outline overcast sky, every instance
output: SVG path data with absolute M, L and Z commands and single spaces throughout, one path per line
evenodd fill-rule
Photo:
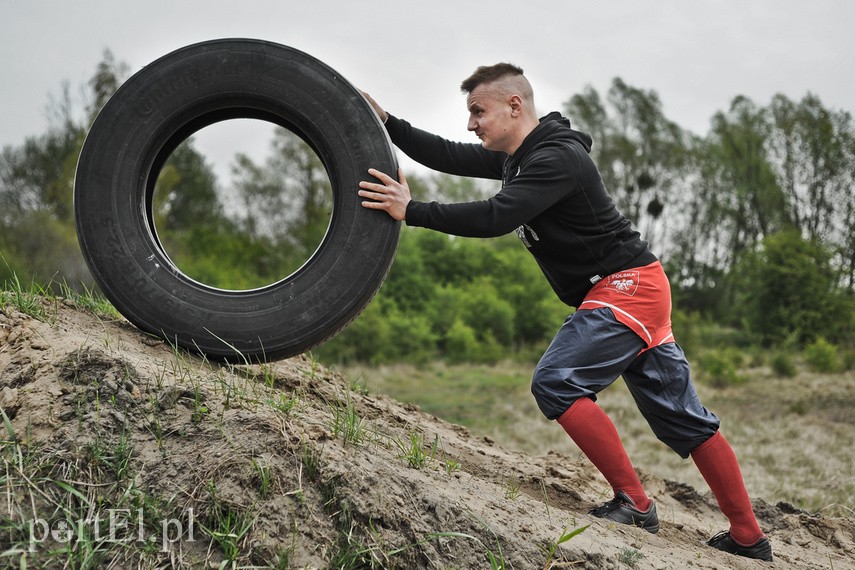
M 0 0 L 0 146 L 20 144 L 26 136 L 45 132 L 49 99 L 59 97 L 65 80 L 76 98 L 108 48 L 134 72 L 154 59 L 184 45 L 220 37 L 254 37 L 286 44 L 320 58 L 399 117 L 452 139 L 477 142 L 465 128 L 467 116 L 458 84 L 479 65 L 508 61 L 523 67 L 534 87 L 538 111 L 560 110 L 565 101 L 589 84 L 604 94 L 615 76 L 633 86 L 658 92 L 668 118 L 699 134 L 706 134 L 713 113 L 727 108 L 734 95 L 745 95 L 764 106 L 776 92 L 798 99 L 813 91 L 827 107 L 855 111 L 855 1 L 733 0 L 506 1 L 433 0 L 429 2 L 397 0 L 278 1 L 228 0 L 109 0 Z M 233 134 L 227 152 L 252 150 L 253 140 L 241 141 L 237 149 Z

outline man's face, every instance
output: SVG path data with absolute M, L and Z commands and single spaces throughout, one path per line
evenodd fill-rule
M 467 129 L 475 133 L 481 140 L 484 148 L 495 151 L 510 152 L 509 145 L 511 133 L 511 118 L 512 108 L 509 102 L 496 90 L 488 84 L 482 84 L 475 88 L 467 98 L 467 107 L 470 114 Z

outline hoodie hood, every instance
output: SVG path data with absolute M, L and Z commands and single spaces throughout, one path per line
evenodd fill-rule
M 547 134 L 563 136 L 578 142 L 582 145 L 586 152 L 590 153 L 593 142 L 591 135 L 585 132 L 573 129 L 569 120 L 558 112 L 551 112 L 540 119 L 540 125 L 531 133 L 534 134 L 541 130 L 545 132 L 537 138 L 539 138 Z

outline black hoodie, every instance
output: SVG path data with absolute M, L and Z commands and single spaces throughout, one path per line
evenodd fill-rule
M 456 143 L 415 128 L 405 121 L 390 115 L 386 123 L 391 140 L 410 157 L 429 168 L 454 175 L 502 180 L 502 189 L 494 196 L 486 200 L 462 203 L 410 202 L 406 212 L 406 223 L 454 235 L 470 237 L 495 237 L 515 231 L 534 257 L 559 298 L 570 306 L 577 307 L 593 284 L 614 272 L 653 263 L 656 258 L 625 217 L 618 211 L 605 189 L 600 174 L 589 155 L 592 140 L 589 134 L 573 130 L 567 119 L 555 111 L 541 119 L 539 124 L 525 139 L 513 155 L 485 149 L 479 144 Z

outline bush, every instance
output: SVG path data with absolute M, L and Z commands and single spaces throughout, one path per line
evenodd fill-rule
M 771 361 L 771 367 L 774 373 L 779 376 L 790 378 L 796 375 L 797 371 L 795 363 L 792 357 L 788 353 L 780 352 L 775 354 Z
M 458 318 L 448 331 L 445 337 L 445 356 L 448 361 L 455 364 L 465 362 L 471 359 L 471 355 L 477 351 L 478 347 L 478 342 L 475 331 Z
M 764 239 L 760 249 L 745 254 L 734 267 L 728 277 L 732 298 L 731 315 L 741 315 L 743 325 L 748 332 L 758 336 L 765 344 L 779 343 L 793 337 L 800 343 L 809 342 L 820 336 L 834 340 L 841 340 L 850 329 L 853 316 L 853 304 L 840 284 L 840 271 L 832 264 L 833 253 L 827 245 L 803 239 L 797 231 L 789 230 L 770 235 Z
M 805 361 L 809 368 L 816 372 L 823 372 L 827 373 L 836 372 L 841 368 L 836 347 L 821 337 L 820 337 L 805 347 L 804 354 Z
M 745 378 L 737 373 L 737 369 L 741 361 L 742 356 L 731 350 L 713 350 L 705 353 L 698 359 L 698 367 L 705 380 L 707 380 L 713 386 L 721 388 L 740 384 L 745 382 Z

